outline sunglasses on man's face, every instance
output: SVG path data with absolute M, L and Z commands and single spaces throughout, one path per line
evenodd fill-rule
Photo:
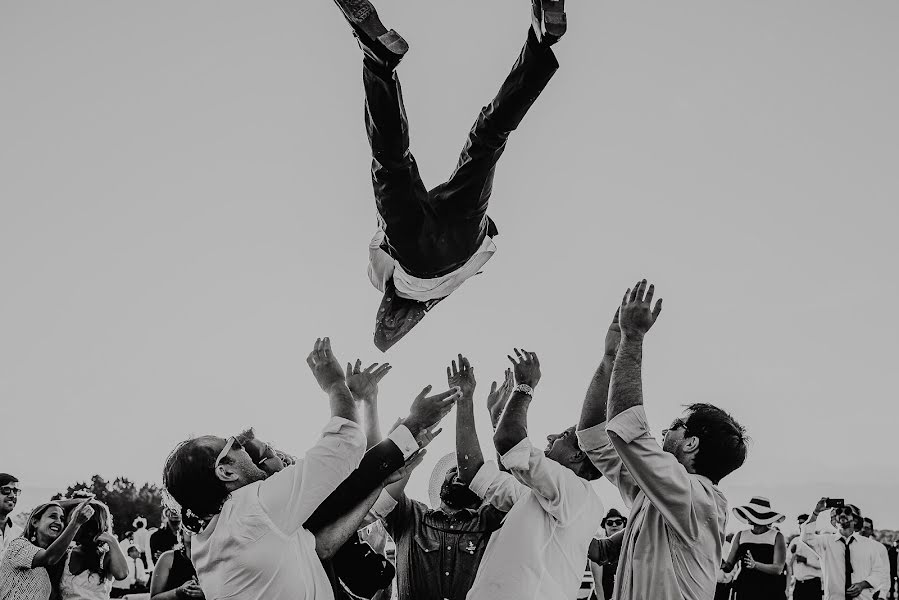
M 9 486 L 0 487 L 0 495 L 9 496 L 11 495 L 18 496 L 20 495 L 22 491 L 21 488 Z
M 854 511 L 849 507 L 843 507 L 834 509 L 834 514 L 837 516 L 843 516 L 841 515 L 850 516 L 855 516 Z
M 624 525 L 624 520 L 622 519 L 616 519 L 612 518 L 614 519 L 609 519 L 606 521 L 606 525 L 609 526 L 620 526 Z
M 666 435 L 670 431 L 674 431 L 680 428 L 686 429 L 687 427 L 685 422 L 681 418 L 676 418 L 668 428 L 662 430 L 662 436 Z
M 225 457 L 230 452 L 232 448 L 238 450 L 242 450 L 243 446 L 235 436 L 230 436 L 227 440 L 222 450 L 217 457 L 214 465 L 214 469 L 217 469 L 221 462 Z

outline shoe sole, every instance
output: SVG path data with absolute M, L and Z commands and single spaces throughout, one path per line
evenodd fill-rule
M 563 36 L 567 30 L 567 17 L 564 8 L 564 0 L 539 0 L 542 7 L 542 13 L 543 27 L 546 34 L 557 39 Z
M 358 34 L 365 37 L 365 42 L 376 43 L 397 57 L 402 57 L 408 50 L 408 44 L 396 31 L 387 29 L 381 21 L 373 5 L 367 0 L 334 0 L 343 13 L 346 19 Z

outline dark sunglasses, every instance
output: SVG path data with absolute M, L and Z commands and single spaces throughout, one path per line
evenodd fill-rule
M 22 492 L 21 488 L 9 486 L 0 487 L 0 495 L 8 496 L 11 495 L 19 496 Z
M 615 518 L 611 518 L 606 520 L 606 525 L 609 526 L 613 526 L 624 525 L 625 523 L 624 519 Z
M 682 427 L 686 431 L 687 427 L 685 422 L 681 418 L 676 418 L 668 428 L 662 430 L 662 436 L 666 435 L 669 431 L 673 431 L 678 429 Z
M 852 516 L 856 516 L 852 508 L 844 506 L 839 508 L 834 509 L 835 515 L 839 516 L 843 515 Z

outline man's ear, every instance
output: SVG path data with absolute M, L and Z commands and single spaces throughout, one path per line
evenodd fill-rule
M 227 484 L 227 483 L 237 481 L 239 475 L 236 469 L 234 469 L 234 465 L 222 462 L 216 467 L 215 472 L 217 478 Z
M 570 461 L 573 463 L 578 463 L 582 462 L 588 458 L 586 454 L 578 448 L 572 455 Z
M 697 436 L 688 436 L 683 439 L 681 447 L 682 451 L 689 454 L 698 451 L 700 441 Z

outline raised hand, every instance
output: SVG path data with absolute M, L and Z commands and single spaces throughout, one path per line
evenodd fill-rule
M 336 384 L 346 382 L 346 376 L 338 361 L 332 352 L 329 337 L 316 339 L 313 350 L 307 358 L 307 362 L 317 382 L 326 394 Z
M 514 351 L 518 360 L 514 359 L 510 356 L 507 356 L 512 363 L 515 380 L 516 384 L 524 384 L 534 388 L 540 380 L 541 375 L 539 359 L 535 353 L 515 348 Z
M 420 449 L 411 455 L 406 461 L 404 466 L 391 473 L 384 481 L 384 486 L 397 482 L 410 475 L 413 470 L 421 464 L 427 451 L 424 449 Z
M 461 391 L 456 388 L 431 396 L 426 396 L 433 387 L 429 385 L 415 398 L 410 409 L 409 415 L 403 422 L 414 436 L 418 436 L 423 429 L 429 429 L 438 423 L 451 409 L 461 395 Z
M 382 364 L 374 363 L 365 369 L 361 370 L 361 360 L 357 359 L 354 366 L 347 362 L 346 373 L 346 383 L 356 401 L 372 401 L 377 399 L 378 393 L 378 384 L 389 371 L 392 367 L 387 363 Z
M 487 398 L 487 406 L 493 427 L 495 430 L 506 404 L 511 396 L 514 385 L 514 380 L 511 367 L 505 370 L 505 378 L 501 386 L 497 387 L 497 381 L 492 382 L 490 393 Z
M 204 594 L 197 582 L 193 580 L 189 580 L 176 589 L 176 597 L 181 598 L 205 598 Z
M 472 399 L 476 384 L 474 372 L 474 367 L 470 367 L 469 360 L 459 353 L 458 358 L 458 368 L 455 360 L 451 362 L 451 367 L 447 366 L 447 380 L 449 388 L 458 387 L 461 391 L 462 398 Z
M 88 503 L 93 499 L 93 495 L 87 498 L 76 507 L 74 513 L 74 520 L 77 525 L 80 526 L 90 520 L 94 513 L 94 509 Z
M 647 280 L 643 279 L 636 284 L 633 289 L 628 289 L 624 296 L 620 310 L 620 329 L 623 336 L 630 338 L 642 338 L 654 324 L 662 309 L 662 299 L 658 299 L 654 308 L 650 311 L 650 307 L 654 293 L 654 285 L 650 284 L 647 290 Z
M 618 347 L 621 339 L 621 330 L 619 321 L 620 307 L 616 312 L 610 325 L 606 335 L 604 347 L 604 355 L 610 357 L 614 358 L 617 354 Z
M 755 569 L 756 565 L 756 562 L 753 557 L 750 551 L 747 550 L 743 558 L 743 563 L 745 568 L 750 569 Z

